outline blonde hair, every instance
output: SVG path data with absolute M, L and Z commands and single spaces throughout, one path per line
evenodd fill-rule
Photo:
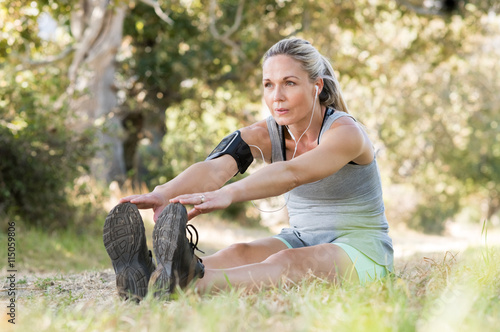
M 300 63 L 302 67 L 308 74 L 311 82 L 315 82 L 319 78 L 323 79 L 324 86 L 319 96 L 320 104 L 341 111 L 348 113 L 348 107 L 343 97 L 339 82 L 336 77 L 332 66 L 328 59 L 319 53 L 320 52 L 307 41 L 299 38 L 290 38 L 281 40 L 271 47 L 265 54 L 263 58 L 263 63 L 271 57 L 278 55 L 285 55 L 294 59 Z

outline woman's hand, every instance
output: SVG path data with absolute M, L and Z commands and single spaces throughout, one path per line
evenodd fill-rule
M 178 203 L 190 205 L 194 205 L 194 208 L 188 212 L 188 220 L 189 220 L 201 214 L 223 209 L 229 207 L 232 202 L 232 198 L 230 194 L 226 191 L 222 189 L 210 192 L 180 195 L 170 200 L 170 203 Z
M 154 221 L 156 221 L 160 214 L 163 210 L 169 203 L 164 196 L 158 193 L 152 192 L 151 193 L 140 195 L 133 195 L 125 197 L 120 199 L 120 203 L 129 202 L 136 205 L 140 209 L 147 209 L 151 208 L 154 212 Z

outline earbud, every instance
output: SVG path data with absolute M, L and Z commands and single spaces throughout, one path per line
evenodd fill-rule
M 316 87 L 316 96 L 317 96 L 319 91 L 319 87 L 316 85 L 315 89 Z

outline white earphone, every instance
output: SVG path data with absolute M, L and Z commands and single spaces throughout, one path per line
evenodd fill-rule
M 294 136 L 288 126 L 289 125 L 285 125 L 285 127 L 293 140 L 295 142 L 295 146 L 293 154 L 291 160 L 295 157 L 297 151 L 298 145 L 301 139 L 311 126 L 314 114 L 316 104 L 314 100 L 312 107 L 311 115 L 308 126 L 305 130 L 301 135 L 297 141 Z M 254 202 L 252 200 L 252 203 L 259 211 L 264 212 L 276 212 L 284 208 L 288 203 L 289 197 L 289 192 L 287 196 L 285 193 L 285 203 L 279 208 L 270 211 L 262 210 L 256 206 Z M 317 84 L 315 87 L 315 98 L 317 98 L 319 94 L 319 87 Z M 248 145 L 257 148 L 260 152 L 263 160 L 265 160 L 262 150 L 257 146 L 255 145 Z

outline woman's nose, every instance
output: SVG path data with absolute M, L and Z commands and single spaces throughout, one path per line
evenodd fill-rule
M 281 90 L 283 90 L 279 87 L 276 87 L 273 93 L 273 101 L 279 101 L 283 100 L 284 96 Z

